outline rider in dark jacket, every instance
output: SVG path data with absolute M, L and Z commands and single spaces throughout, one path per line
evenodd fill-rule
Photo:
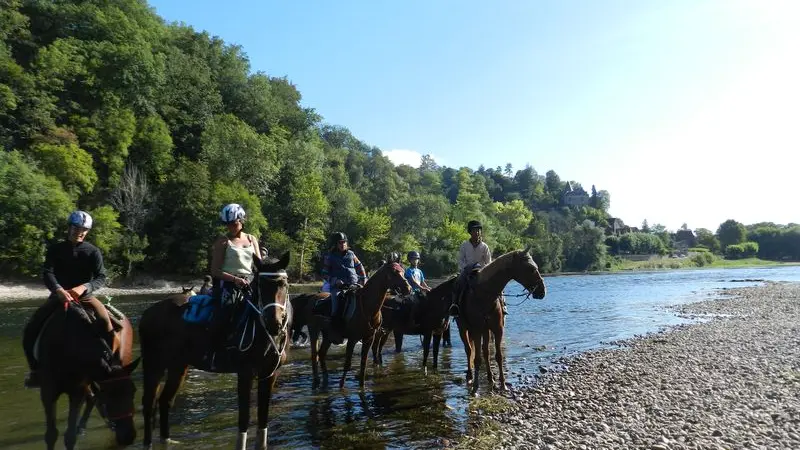
M 367 278 L 365 270 L 362 264 L 353 251 L 349 249 L 349 245 L 347 237 L 343 232 L 336 232 L 331 235 L 331 248 L 324 258 L 323 264 L 322 275 L 323 279 L 329 283 L 331 295 L 331 313 L 332 317 L 339 317 L 341 311 L 339 310 L 341 306 L 338 300 L 338 293 L 342 288 L 358 284 L 363 285 Z
M 102 255 L 98 248 L 84 240 L 92 227 L 92 217 L 84 211 L 74 211 L 68 218 L 68 239 L 54 244 L 48 248 L 43 268 L 43 282 L 51 293 L 46 303 L 38 308 L 25 327 L 23 334 L 23 348 L 31 371 L 25 381 L 26 387 L 39 387 L 38 369 L 34 354 L 34 344 L 44 324 L 51 314 L 70 301 L 79 301 L 93 308 L 98 319 L 105 322 L 108 344 L 111 344 L 113 328 L 109 315 L 102 303 L 91 294 L 105 286 L 106 276 Z

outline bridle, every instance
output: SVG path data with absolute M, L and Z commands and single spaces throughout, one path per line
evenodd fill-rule
M 258 306 L 249 300 L 246 300 L 247 306 L 252 309 L 258 318 L 258 321 L 264 331 L 268 341 L 263 354 L 264 357 L 271 351 L 276 352 L 276 360 L 275 365 L 271 372 L 264 378 L 268 378 L 272 377 L 280 366 L 288 343 L 288 330 L 289 316 L 287 308 L 289 304 L 288 293 L 288 288 L 283 304 L 274 301 L 263 306 L 261 296 L 260 287 L 253 292 L 249 284 L 248 286 L 251 290 L 251 298 L 255 298 Z M 265 312 L 270 308 L 279 308 L 283 310 L 283 317 L 280 328 L 277 334 L 273 336 L 268 330 L 264 317 Z M 267 278 L 272 282 L 288 281 L 288 274 L 283 270 L 275 272 L 259 272 L 258 277 L 259 281 L 263 278 Z M 250 345 L 245 348 L 242 348 L 244 342 L 240 342 L 239 350 L 243 352 L 248 350 L 255 340 L 253 339 Z M 255 328 L 253 328 L 253 338 L 255 334 Z M 279 346 L 277 342 L 281 342 Z
M 110 430 L 115 430 L 115 426 L 114 422 L 133 417 L 135 413 L 135 406 L 132 405 L 130 409 L 120 414 L 113 416 L 109 416 L 107 410 L 107 401 L 97 403 L 99 413 Z M 130 374 L 124 373 L 122 375 L 105 379 L 100 381 L 92 382 L 99 394 L 104 391 L 103 386 L 110 383 L 115 383 L 127 381 L 132 383 Z M 104 395 L 96 395 L 101 398 L 106 398 Z

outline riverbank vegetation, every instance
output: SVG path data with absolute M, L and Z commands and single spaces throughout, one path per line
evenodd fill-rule
M 0 233 L 0 275 L 38 274 L 46 244 L 63 236 L 67 214 L 76 207 L 90 211 L 96 222 L 89 239 L 103 251 L 107 265 L 115 277 L 129 277 L 134 273 L 199 275 L 208 271 L 210 243 L 220 231 L 218 212 L 225 203 L 238 202 L 248 211 L 247 227 L 274 256 L 289 249 L 293 252 L 291 271 L 294 279 L 306 279 L 316 272 L 330 231 L 345 231 L 359 255 L 371 268 L 390 251 L 420 250 L 427 276 L 435 277 L 455 272 L 458 245 L 467 237 L 465 223 L 473 218 L 484 222 L 486 240 L 496 255 L 529 245 L 543 272 L 609 270 L 630 254 L 674 254 L 691 235 L 693 247 L 706 249 L 711 256 L 687 256 L 697 261 L 724 258 L 800 259 L 800 228 L 793 225 L 721 226 L 718 231 L 682 229 L 671 233 L 659 225 L 619 231 L 609 213 L 610 193 L 563 179 L 551 169 L 542 175 L 531 166 L 515 169 L 509 164 L 473 169 L 442 166 L 426 155 L 419 167 L 395 166 L 379 149 L 358 139 L 345 127 L 326 123 L 320 113 L 302 104 L 300 91 L 288 78 L 252 70 L 244 49 L 182 24 L 166 23 L 141 0 L 39 2 L 31 0 L 0 0 Z

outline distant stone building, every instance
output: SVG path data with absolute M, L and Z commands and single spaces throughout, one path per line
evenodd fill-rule
M 622 219 L 610 217 L 608 220 L 608 225 L 605 230 L 607 235 L 618 235 L 623 234 L 630 231 L 630 227 L 626 226 L 622 220 Z
M 563 206 L 587 206 L 590 202 L 590 195 L 581 187 L 573 189 L 570 182 L 567 182 L 563 192 L 561 201 Z

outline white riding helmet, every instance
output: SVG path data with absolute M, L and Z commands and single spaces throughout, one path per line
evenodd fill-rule
M 222 210 L 220 214 L 222 222 L 226 224 L 231 223 L 238 220 L 244 221 L 246 214 L 244 209 L 238 204 L 233 203 L 225 206 Z
M 92 229 L 93 220 L 91 216 L 84 211 L 78 210 L 71 213 L 68 219 L 68 224 L 88 229 Z

